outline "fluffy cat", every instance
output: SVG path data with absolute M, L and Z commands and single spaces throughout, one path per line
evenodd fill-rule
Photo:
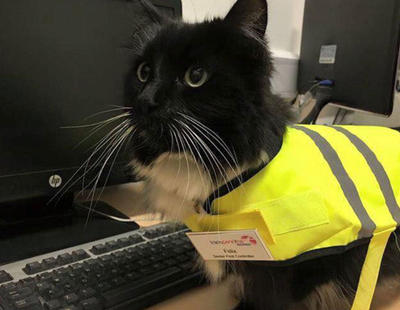
M 265 38 L 268 16 L 266 0 L 238 0 L 224 19 L 216 19 L 197 24 L 188 24 L 178 21 L 172 21 L 159 16 L 150 5 L 146 4 L 156 23 L 141 33 L 136 34 L 136 41 L 142 43 L 134 46 L 137 56 L 126 81 L 126 106 L 132 108 L 131 122 L 134 127 L 130 153 L 133 157 L 132 164 L 137 174 L 144 179 L 144 195 L 141 204 L 172 219 L 182 220 L 191 214 L 205 212 L 202 205 L 216 189 L 234 179 L 240 179 L 241 173 L 268 163 L 279 151 L 285 129 L 290 121 L 290 107 L 271 92 L 270 78 L 273 68 L 270 55 Z M 205 263 L 211 279 L 218 281 L 233 273 L 241 277 L 243 302 L 238 307 L 245 309 L 266 309 L 275 310 L 306 309 L 313 310 L 350 309 L 366 249 L 365 245 L 337 256 L 322 258 L 292 266 L 271 268 L 255 262 L 219 263 L 215 262 Z M 394 292 L 399 291 L 399 284 L 392 280 L 400 276 L 400 254 L 394 239 L 387 248 L 381 272 L 380 288 L 387 286 Z

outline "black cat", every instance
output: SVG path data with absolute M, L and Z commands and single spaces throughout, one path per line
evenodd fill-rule
M 181 220 L 192 214 L 204 212 L 202 206 L 207 197 L 219 187 L 249 169 L 268 163 L 279 151 L 286 127 L 290 122 L 290 107 L 279 98 L 271 93 L 270 79 L 273 68 L 265 36 L 268 16 L 266 0 L 238 0 L 225 18 L 194 24 L 168 20 L 160 16 L 148 5 L 156 22 L 136 37 L 139 46 L 134 46 L 137 56 L 126 81 L 126 105 L 132 109 L 131 123 L 133 130 L 131 147 L 132 163 L 138 173 L 146 182 L 142 204 L 171 218 Z M 350 310 L 366 250 L 366 245 L 342 254 L 318 259 L 286 267 L 265 267 L 263 263 L 249 262 L 226 263 L 214 262 L 205 263 L 205 267 L 211 278 L 218 281 L 235 274 L 241 283 L 241 309 L 261 309 L 278 310 L 299 309 L 318 310 Z M 400 285 L 395 281 L 400 279 L 400 252 L 393 238 L 386 251 L 373 308 L 382 302 L 378 293 L 393 294 L 400 291 Z

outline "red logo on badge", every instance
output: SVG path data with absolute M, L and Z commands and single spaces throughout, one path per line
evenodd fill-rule
M 253 238 L 253 237 L 246 235 L 245 235 L 240 238 L 244 241 L 247 241 L 254 245 L 258 244 L 257 243 L 256 239 Z
M 214 245 L 223 245 L 234 244 L 238 246 L 248 246 L 257 245 L 257 240 L 251 236 L 247 235 L 244 235 L 240 237 L 240 239 L 220 240 L 210 240 L 209 242 Z

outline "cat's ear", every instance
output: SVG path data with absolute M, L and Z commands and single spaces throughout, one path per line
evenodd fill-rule
M 159 24 L 164 24 L 171 20 L 168 17 L 158 10 L 150 1 L 146 0 L 140 0 L 140 2 L 143 6 L 146 11 L 146 12 L 153 22 Z
M 252 30 L 259 36 L 263 38 L 265 34 L 268 22 L 268 7 L 267 0 L 237 0 L 225 18 L 225 22 L 233 25 L 234 26 L 245 27 Z

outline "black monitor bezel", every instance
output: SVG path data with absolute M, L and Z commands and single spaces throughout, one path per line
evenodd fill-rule
M 56 169 L 41 171 L 34 171 L 34 167 L 31 171 L 0 176 L 0 204 L 7 203 L 14 201 L 24 200 L 36 197 L 44 197 L 55 198 L 52 202 L 56 202 L 63 197 L 60 193 L 65 195 L 74 192 L 79 191 L 82 187 L 81 182 L 77 182 L 74 186 L 67 187 L 60 192 L 65 183 L 73 177 L 79 166 L 66 168 L 62 167 Z M 137 181 L 131 174 L 131 169 L 128 162 L 116 162 L 108 180 L 102 180 L 99 182 L 100 186 L 122 184 L 130 182 Z M 175 17 L 180 18 L 182 15 L 182 7 L 181 0 L 151 0 L 151 3 L 156 6 L 172 8 L 175 13 Z M 56 188 L 52 188 L 49 183 L 49 178 L 54 175 L 60 175 L 63 181 L 60 187 Z
M 337 91 L 337 88 L 333 87 L 332 97 L 330 102 L 340 105 L 347 109 L 368 112 L 389 117 L 393 111 L 395 91 L 395 86 L 398 73 L 398 62 L 400 50 L 400 2 L 394 3 L 393 19 L 386 22 L 390 23 L 392 40 L 390 42 L 390 47 L 382 47 L 386 53 L 384 66 L 386 74 L 384 78 L 385 82 L 385 86 L 382 92 L 380 107 L 372 101 L 354 102 L 346 101 L 341 93 Z M 308 33 L 305 29 L 312 29 L 313 32 L 319 32 L 323 31 L 324 24 L 310 25 L 316 19 L 315 15 L 310 14 L 309 11 L 315 0 L 306 0 L 304 17 L 299 67 L 298 82 L 298 87 L 299 93 L 303 94 L 307 91 L 317 82 L 316 77 L 323 79 L 330 79 L 334 74 L 334 70 L 326 69 L 330 65 L 316 64 L 317 59 L 311 57 L 308 52 L 312 49 L 316 50 L 321 47 L 321 41 L 313 42 L 314 37 L 312 33 Z M 357 80 L 352 80 L 351 83 L 346 80 L 347 84 L 358 90 L 364 87 L 364 89 L 369 89 Z M 326 43 L 333 43 L 337 42 L 330 37 L 336 37 L 331 33 L 326 33 Z M 318 71 L 331 72 L 326 76 L 321 76 Z M 319 20 L 325 15 L 321 14 L 317 19 Z M 364 60 L 360 55 L 360 63 Z M 344 11 L 348 6 L 343 6 Z M 338 11 L 334 14 L 340 15 Z M 353 91 L 356 95 L 358 91 Z M 329 25 L 329 21 L 325 24 Z M 367 6 L 368 2 L 364 4 Z

